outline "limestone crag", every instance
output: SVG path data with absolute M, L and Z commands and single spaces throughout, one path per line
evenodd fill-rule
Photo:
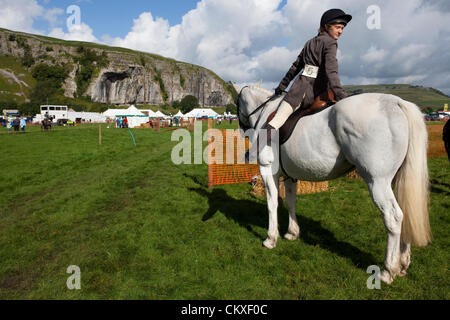
M 194 95 L 202 106 L 221 106 L 234 102 L 229 87 L 225 82 L 208 69 L 155 55 L 129 50 L 79 42 L 67 42 L 62 40 L 0 29 L 0 54 L 23 58 L 27 52 L 31 54 L 36 64 L 41 63 L 64 65 L 71 70 L 63 85 L 64 95 L 72 98 L 79 94 L 90 97 L 92 101 L 119 105 L 144 104 L 159 105 L 180 100 L 188 95 Z M 97 68 L 85 92 L 77 92 L 76 76 L 83 67 L 76 59 L 80 56 L 79 49 L 82 45 L 100 55 L 106 55 L 108 63 L 107 67 Z
M 154 69 L 137 65 L 129 65 L 126 67 L 118 68 L 113 65 L 102 70 L 97 78 L 92 81 L 87 93 L 91 97 L 93 101 L 105 103 L 120 104 L 160 104 L 169 103 L 179 100 L 188 95 L 196 96 L 202 106 L 217 106 L 232 103 L 232 96 L 224 87 L 223 82 L 218 79 L 205 70 L 199 70 L 195 72 L 183 70 L 183 66 L 179 66 L 175 72 L 170 66 L 162 66 L 158 69 Z M 159 82 L 158 78 L 162 80 L 163 88 Z

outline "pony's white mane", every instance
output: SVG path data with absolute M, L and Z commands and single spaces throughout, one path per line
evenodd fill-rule
M 257 85 L 249 85 L 249 87 L 250 89 L 258 91 L 267 95 L 271 95 L 272 93 L 272 92 Z
M 258 85 L 248 85 L 249 89 L 254 93 L 259 94 L 259 97 L 262 99 L 267 99 L 268 97 L 273 95 L 273 92 L 270 91 L 261 87 Z

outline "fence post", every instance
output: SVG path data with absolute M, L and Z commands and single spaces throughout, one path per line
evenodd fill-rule
M 214 188 L 213 187 L 213 168 L 211 162 L 210 156 L 211 156 L 209 152 L 208 153 L 208 157 L 207 161 L 208 161 L 207 165 L 208 171 L 208 189 Z M 210 134 L 212 127 L 212 121 L 209 121 L 212 119 L 208 119 L 208 135 L 207 146 L 207 150 L 209 150 L 209 144 L 211 144 L 212 140 L 211 142 L 212 136 L 211 138 Z

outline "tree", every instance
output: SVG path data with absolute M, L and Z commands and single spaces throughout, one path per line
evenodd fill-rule
M 188 95 L 181 100 L 180 105 L 181 112 L 185 114 L 191 111 L 195 108 L 199 106 L 198 100 L 195 96 L 189 95 Z
M 21 115 L 26 116 L 33 116 L 39 113 L 40 113 L 40 105 L 38 104 L 28 102 L 19 106 L 18 107 L 18 111 L 19 109 Z
M 226 107 L 226 112 L 229 113 L 233 114 L 237 114 L 237 106 L 233 104 L 228 104 Z
M 173 109 L 177 109 L 179 110 L 181 105 L 180 102 L 181 101 L 176 100 L 172 102 L 172 107 Z

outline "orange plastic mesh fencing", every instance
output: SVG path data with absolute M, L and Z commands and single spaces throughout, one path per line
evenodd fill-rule
M 245 164 L 244 159 L 245 151 L 248 150 L 249 142 L 241 136 L 237 130 L 220 130 L 214 129 L 209 140 L 208 147 L 208 185 L 210 186 L 230 184 L 245 183 L 251 182 L 253 177 L 259 174 L 258 164 Z M 221 139 L 222 143 L 219 141 L 216 139 Z

